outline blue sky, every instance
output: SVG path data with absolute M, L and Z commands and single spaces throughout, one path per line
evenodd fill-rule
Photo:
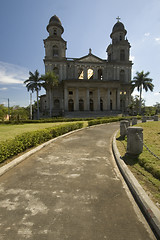
M 67 57 L 81 57 L 88 54 L 89 48 L 92 48 L 92 53 L 101 58 L 106 59 L 106 48 L 111 43 L 110 34 L 118 16 L 120 16 L 123 23 L 127 31 L 127 37 L 131 45 L 131 58 L 134 62 L 132 76 L 138 71 L 149 71 L 155 87 L 153 92 L 144 93 L 143 96 L 148 106 L 160 101 L 160 13 L 160 0 L 120 0 L 80 0 L 13 0 L 0 0 L 0 103 L 6 104 L 9 97 L 11 106 L 16 105 L 25 106 L 29 106 L 29 94 L 23 82 L 29 75 L 29 71 L 34 72 L 37 68 L 41 75 L 44 73 L 44 66 L 43 62 L 44 54 L 44 50 L 43 39 L 47 38 L 48 34 L 46 27 L 50 19 L 53 15 L 57 15 L 60 19 L 64 28 L 63 38 L 67 41 Z M 43 95 L 44 89 L 41 93 Z

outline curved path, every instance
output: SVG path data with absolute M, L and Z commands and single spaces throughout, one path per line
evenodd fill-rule
M 59 138 L 55 141 L 33 155 L 0 177 L 0 240 L 21 240 L 25 239 L 42 240 L 101 240 L 105 239 L 110 240 L 151 240 L 155 239 L 147 224 L 131 196 L 115 164 L 111 151 L 111 137 L 114 131 L 118 128 L 119 124 L 113 123 L 84 129 L 74 133 Z

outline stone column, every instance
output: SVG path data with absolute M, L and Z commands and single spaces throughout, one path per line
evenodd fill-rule
M 76 88 L 75 93 L 75 110 L 78 111 L 79 109 L 79 90 L 80 89 Z
M 75 66 L 75 71 L 74 78 L 77 79 L 78 77 L 78 68 L 79 67 Z
M 60 64 L 59 71 L 59 81 L 61 81 L 63 77 L 63 66 L 64 65 Z
M 95 110 L 100 111 L 100 89 L 98 87 L 97 92 L 97 109 Z
M 84 109 L 88 111 L 89 109 L 89 89 L 87 87 L 86 92 L 86 109 Z
M 86 81 L 87 77 L 87 70 L 86 65 L 83 69 L 83 77 Z
M 142 118 L 142 122 L 146 122 L 147 118 L 148 117 L 144 116 Z
M 132 118 L 132 126 L 137 124 L 137 118 Z
M 65 86 L 64 91 L 64 110 L 67 111 L 68 111 L 68 90 Z
M 158 121 L 158 115 L 155 115 L 154 117 L 154 121 Z
M 108 87 L 107 94 L 107 110 L 110 110 L 110 89 Z
M 134 155 L 140 155 L 138 154 L 142 153 L 143 149 L 143 128 L 139 127 L 129 127 L 127 133 L 127 154 Z
M 98 75 L 97 68 L 95 67 L 93 68 L 93 72 L 94 76 L 93 74 L 93 79 L 98 79 Z
M 120 89 L 117 89 L 117 110 L 120 110 Z
M 122 120 L 120 123 L 120 134 L 123 139 L 127 134 L 127 130 L 129 126 L 129 124 L 130 124 L 128 120 Z
M 129 105 L 129 95 L 128 92 L 126 92 L 126 99 L 125 99 L 125 108 L 128 108 L 128 105 Z M 125 109 L 125 110 L 127 110 Z

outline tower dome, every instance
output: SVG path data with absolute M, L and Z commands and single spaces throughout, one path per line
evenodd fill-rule
M 60 19 L 55 15 L 51 17 L 49 21 L 49 24 L 57 24 L 62 25 Z
M 112 35 L 117 32 L 123 32 L 126 36 L 127 32 L 125 28 L 123 23 L 119 21 L 119 18 L 117 18 L 118 20 L 116 24 L 114 25 L 112 30 L 111 37 L 112 39 Z
M 47 27 L 47 31 L 49 31 L 49 27 L 54 26 L 59 27 L 61 30 L 62 31 L 61 35 L 64 31 L 64 29 L 60 20 L 56 15 L 55 15 L 51 17 L 49 21 L 49 23 Z

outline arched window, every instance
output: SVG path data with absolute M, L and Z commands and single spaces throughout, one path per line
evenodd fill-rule
M 93 73 L 94 75 L 93 69 L 88 69 L 87 74 L 87 78 L 89 79 L 93 79 Z
M 100 110 L 103 111 L 103 101 L 101 97 L 100 100 Z
M 59 55 L 59 51 L 57 46 L 53 46 L 53 57 L 57 57 Z
M 122 49 L 120 51 L 120 61 L 124 61 L 125 59 L 125 51 L 126 50 Z
M 57 29 L 54 29 L 54 33 L 53 31 L 54 35 L 57 35 Z
M 79 102 L 79 111 L 84 111 L 84 103 L 83 99 L 80 99 Z
M 68 102 L 68 111 L 70 112 L 74 111 L 74 101 L 71 99 L 69 99 Z
M 53 70 L 54 73 L 58 76 L 59 75 L 59 71 L 58 67 L 54 67 Z
M 90 99 L 90 111 L 94 111 L 94 103 L 92 99 Z
M 78 79 L 84 79 L 84 72 L 82 68 L 81 67 L 78 71 Z
M 59 99 L 55 99 L 54 102 L 54 108 L 56 109 L 60 109 L 60 103 Z
M 98 69 L 98 79 L 101 80 L 103 79 L 102 69 Z
M 119 77 L 120 81 L 126 82 L 125 81 L 125 71 L 124 70 L 120 70 L 120 76 Z

